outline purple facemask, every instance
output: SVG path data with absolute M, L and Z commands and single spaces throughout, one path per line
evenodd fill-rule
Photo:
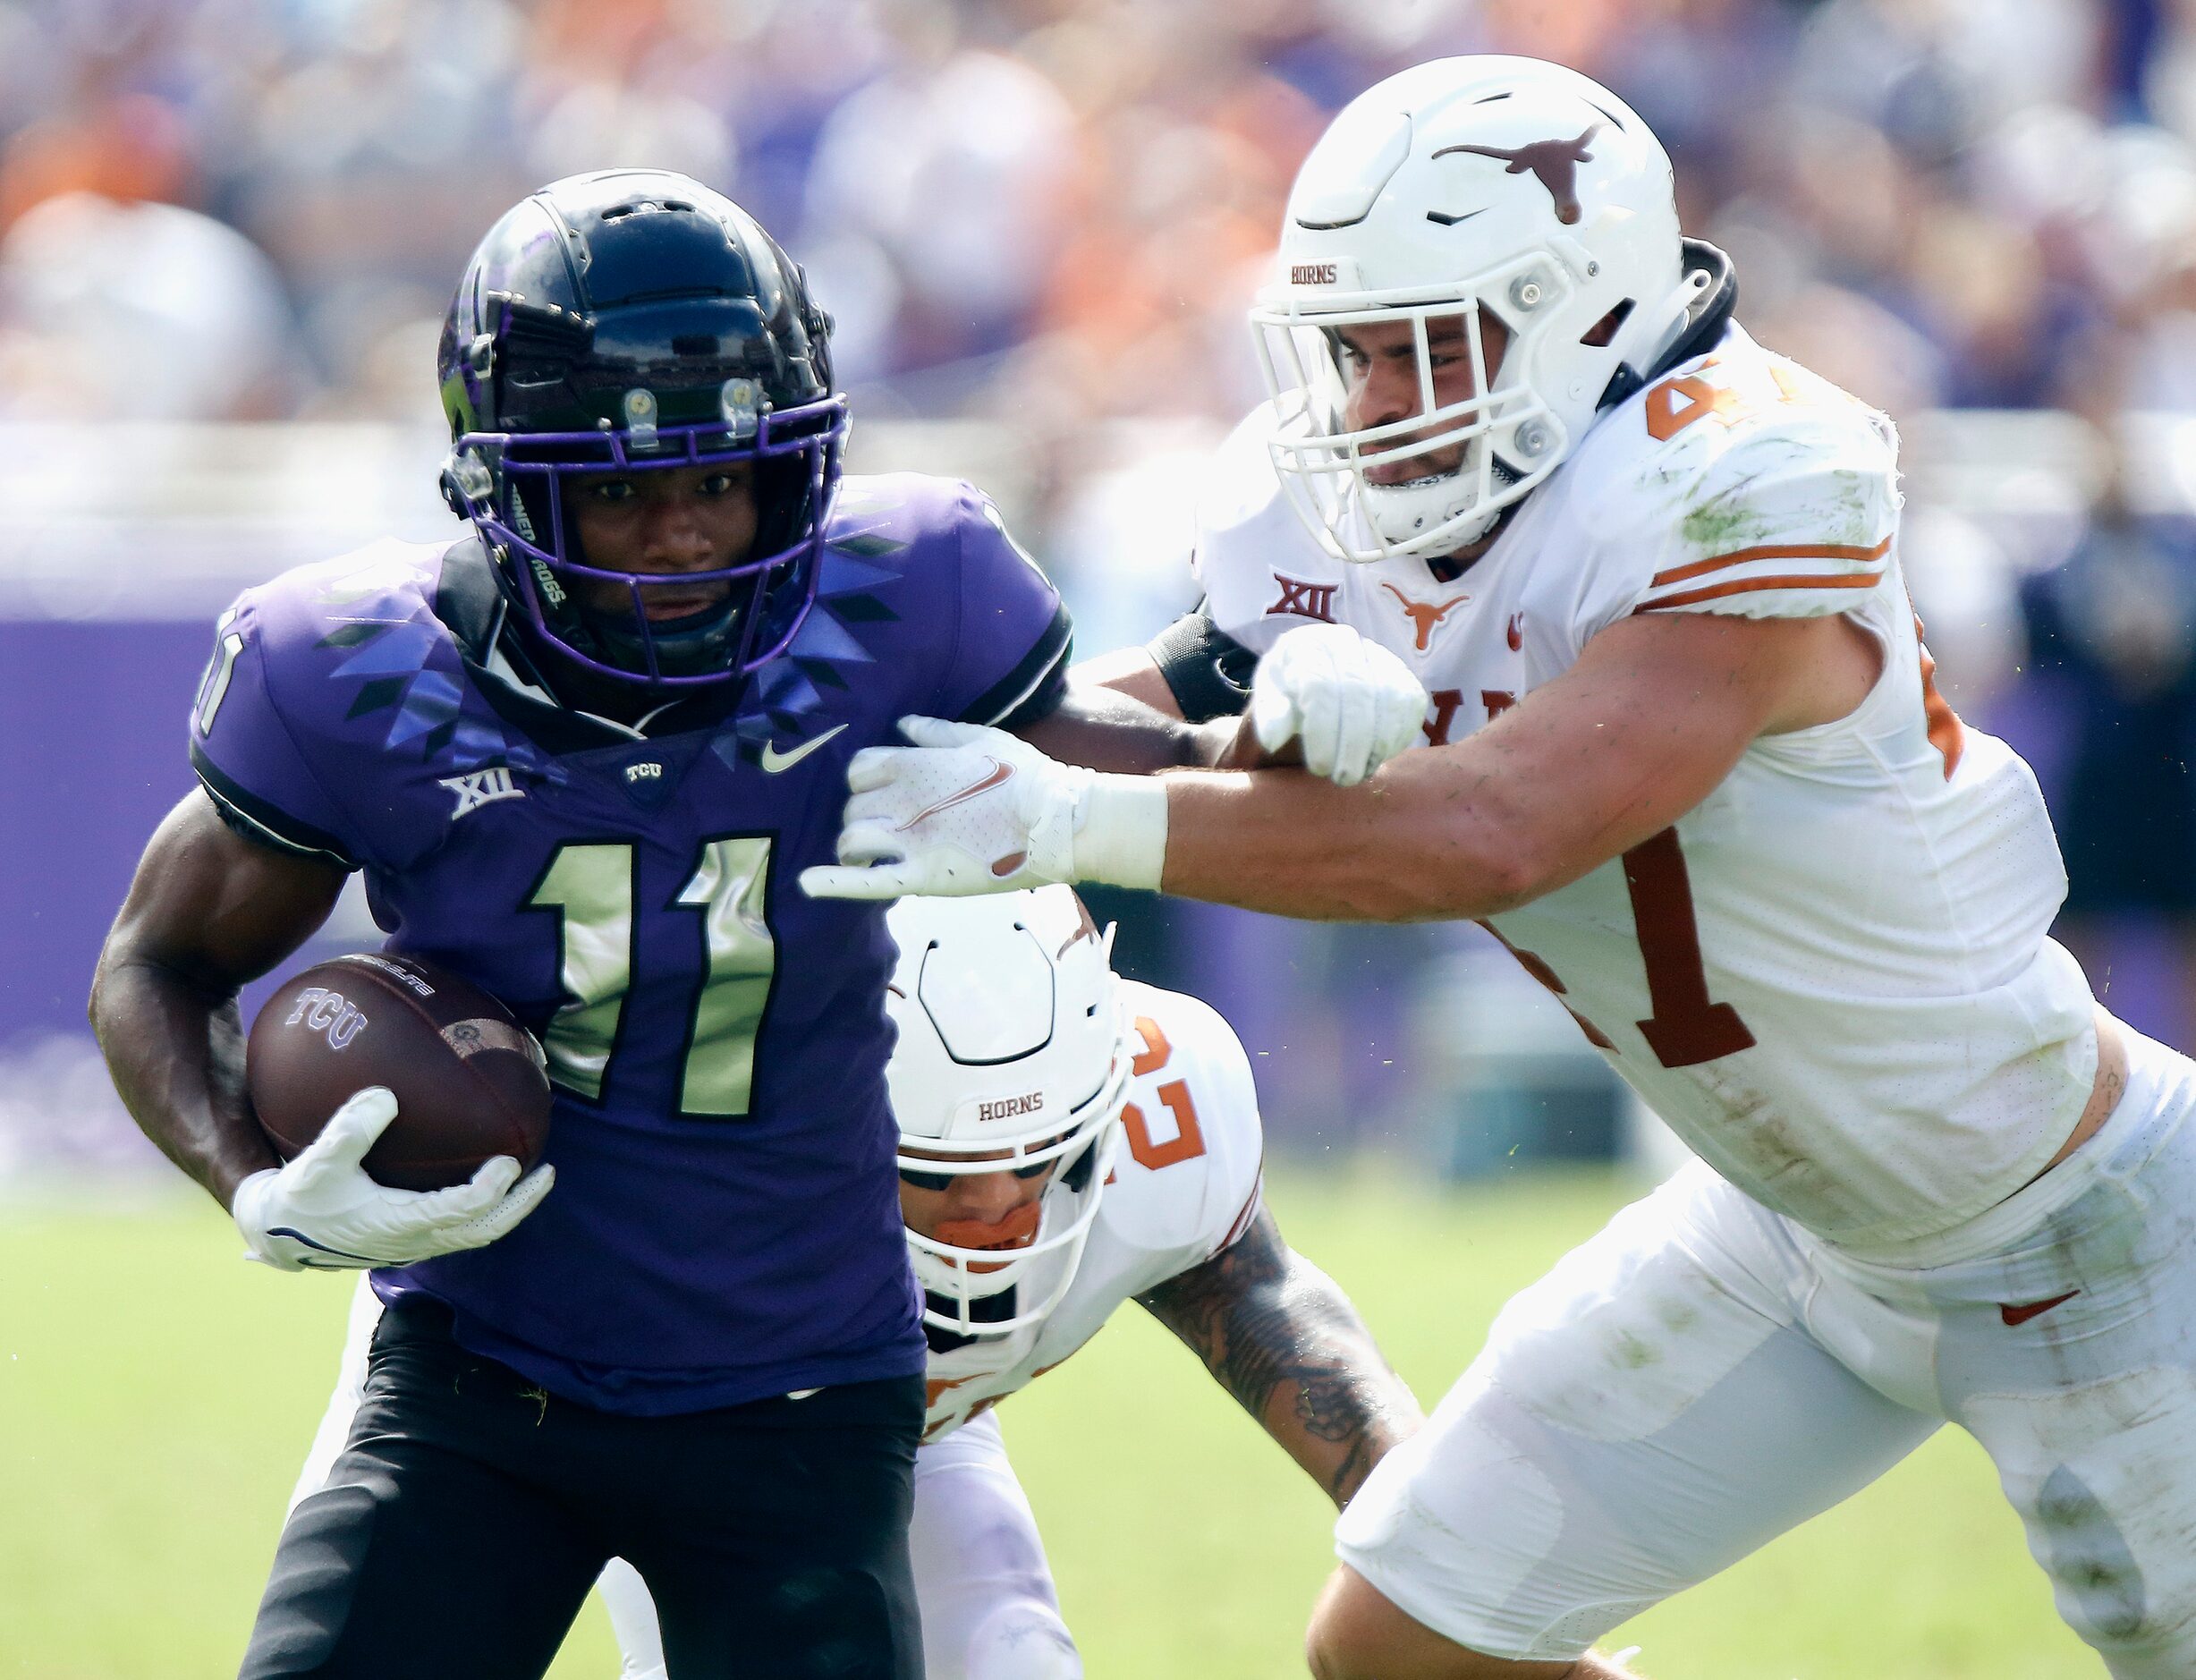
M 494 551 L 509 591 L 522 607 L 534 631 L 557 651 L 589 672 L 622 683 L 685 691 L 740 680 L 785 651 L 815 601 L 825 525 L 840 480 L 849 412 L 844 395 L 774 412 L 727 404 L 726 418 L 703 424 L 655 427 L 650 413 L 629 413 L 626 428 L 557 432 L 468 432 L 458 437 L 445 477 L 455 499 Z M 567 476 L 701 468 L 753 462 L 759 521 L 751 554 L 729 567 L 674 575 L 608 570 L 572 557 L 563 501 Z M 650 588 L 726 591 L 724 607 L 675 620 L 649 622 L 644 605 Z M 585 588 L 606 583 L 621 586 L 631 603 L 631 618 L 581 605 Z

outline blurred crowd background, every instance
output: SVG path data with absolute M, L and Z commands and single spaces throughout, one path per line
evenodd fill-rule
M 63 1152 L 134 1160 L 126 1133 L 52 1126 L 53 1108 L 105 1102 L 79 1013 L 95 942 L 151 821 L 188 785 L 181 718 L 213 614 L 240 584 L 380 533 L 440 534 L 433 337 L 463 259 L 493 217 L 543 180 L 614 163 L 685 169 L 745 202 L 804 265 L 838 323 L 835 357 L 855 401 L 857 458 L 967 475 L 989 488 L 1071 597 L 1085 653 L 1144 639 L 1194 598 L 1184 567 L 1202 455 L 1260 392 L 1243 322 L 1296 165 L 1334 110 L 1380 76 L 1429 55 L 1497 50 L 1560 59 L 1615 88 L 1669 145 L 1686 227 L 1734 253 L 1750 330 L 1894 414 L 1907 437 L 1907 566 L 1954 704 L 2031 756 L 2059 817 L 2073 886 L 2064 929 L 2118 1012 L 2149 1032 L 2196 1047 L 2196 4 L 2189 0 L 0 0 L 0 767 L 27 798 L 0 802 L 0 924 L 15 953 L 0 984 L 0 1169 Z M 1467 929 L 1327 929 L 1119 902 L 1132 966 L 1213 996 L 1255 1049 L 1277 1140 L 1310 1150 L 1378 1139 L 1466 1172 L 1531 1153 L 1602 1154 L 1637 1125 L 1573 1032 Z

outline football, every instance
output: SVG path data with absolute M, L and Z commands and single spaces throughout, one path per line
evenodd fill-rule
M 397 1099 L 399 1113 L 363 1160 L 369 1176 L 394 1189 L 432 1190 L 464 1182 L 488 1158 L 510 1154 L 529 1168 L 541 1157 L 552 1101 L 541 1047 L 497 999 L 471 983 L 418 957 L 386 953 L 348 955 L 308 968 L 284 983 L 255 1018 L 247 1046 L 247 1088 L 259 1123 L 284 1159 L 311 1143 L 338 1106 L 361 1088 L 386 1085 Z

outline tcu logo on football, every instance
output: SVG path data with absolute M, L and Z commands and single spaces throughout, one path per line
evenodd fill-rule
M 333 1049 L 344 1050 L 368 1022 L 361 1010 L 336 992 L 316 987 L 301 991 L 284 1025 L 304 1024 L 309 1030 L 323 1033 Z

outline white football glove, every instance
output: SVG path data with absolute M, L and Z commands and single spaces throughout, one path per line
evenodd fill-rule
M 836 850 L 839 866 L 803 870 L 801 885 L 811 896 L 884 899 L 910 895 L 971 895 L 1090 878 L 1157 889 L 1164 854 L 1166 791 L 1150 777 L 1105 775 L 1056 762 L 1034 747 L 998 729 L 913 716 L 900 724 L 912 748 L 865 748 L 848 767 L 849 799 Z
M 1342 624 L 1311 624 L 1291 628 L 1260 658 L 1252 682 L 1250 713 L 1258 741 L 1270 753 L 1301 735 L 1305 768 L 1345 788 L 1360 783 L 1388 759 L 1420 742 L 1429 700 L 1425 689 L 1396 654 Z
M 519 1162 L 503 1155 L 483 1164 L 466 1184 L 426 1192 L 385 1187 L 368 1176 L 361 1159 L 398 1112 L 394 1093 L 379 1086 L 360 1090 L 339 1107 L 315 1141 L 284 1166 L 256 1172 L 238 1184 L 231 1211 L 254 1260 L 279 1269 L 352 1269 L 405 1264 L 487 1244 L 505 1235 L 532 1210 L 552 1186 L 555 1169 L 543 1165 L 521 1181 Z

